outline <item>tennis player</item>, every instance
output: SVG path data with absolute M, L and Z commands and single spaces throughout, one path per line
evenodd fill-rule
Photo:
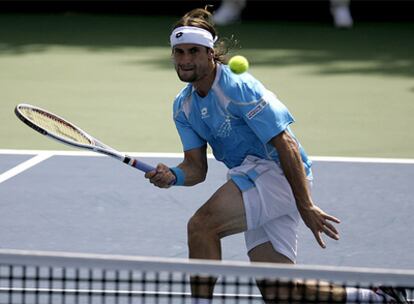
M 207 143 L 211 146 L 214 156 L 228 167 L 228 181 L 218 189 L 208 201 L 204 203 L 190 219 L 188 225 L 189 258 L 220 260 L 221 256 L 221 238 L 244 231 L 248 255 L 253 262 L 295 263 L 297 251 L 297 232 L 300 219 L 306 224 L 321 247 L 326 248 L 322 233 L 335 240 L 339 240 L 339 234 L 334 224 L 341 221 L 322 210 L 313 202 L 310 187 L 312 179 L 311 162 L 289 127 L 295 120 L 284 104 L 249 73 L 233 74 L 225 63 L 226 45 L 217 40 L 217 33 L 212 23 L 210 11 L 203 9 L 195 9 L 184 15 L 175 26 L 170 37 L 173 61 L 179 79 L 189 84 L 176 96 L 174 103 L 174 120 L 183 145 L 184 161 L 177 166 L 172 168 L 160 163 L 155 170 L 145 174 L 152 184 L 161 188 L 168 188 L 172 186 L 190 186 L 203 182 L 207 173 Z M 306 292 L 312 297 L 316 291 L 320 300 L 334 299 L 338 302 L 369 298 L 373 301 L 382 302 L 384 298 L 392 298 L 381 290 L 356 290 L 330 286 L 315 288 L 306 283 Z M 192 278 L 193 304 L 211 303 L 213 284 L 198 286 Z M 265 301 L 270 303 L 275 290 L 261 288 Z M 302 284 L 298 283 L 294 290 L 299 297 L 303 295 Z

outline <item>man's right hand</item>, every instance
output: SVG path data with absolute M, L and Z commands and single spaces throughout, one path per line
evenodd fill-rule
M 151 183 L 160 188 L 167 188 L 171 187 L 171 186 L 175 180 L 175 176 L 174 175 L 169 168 L 169 167 L 164 164 L 160 163 L 161 164 L 158 164 L 155 170 L 148 172 L 145 174 L 145 178 L 149 179 L 150 183 Z

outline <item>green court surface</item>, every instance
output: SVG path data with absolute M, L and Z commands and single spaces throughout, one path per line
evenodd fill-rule
M 48 109 L 74 122 L 106 143 L 124 151 L 157 152 L 181 152 L 181 145 L 172 120 L 172 101 L 184 84 L 178 80 L 170 60 L 169 32 L 176 18 L 168 17 L 68 14 L 45 15 L 0 14 L 0 149 L 63 149 L 62 146 L 36 134 L 17 120 L 13 113 L 14 106 L 22 101 Z M 287 105 L 297 120 L 292 128 L 310 155 L 357 156 L 414 158 L 414 39 L 414 23 L 357 23 L 352 30 L 337 30 L 329 24 L 319 23 L 257 22 L 249 21 L 235 26 L 219 28 L 219 32 L 228 38 L 233 34 L 239 40 L 242 47 L 231 54 L 244 54 L 251 62 L 250 72 L 259 79 Z

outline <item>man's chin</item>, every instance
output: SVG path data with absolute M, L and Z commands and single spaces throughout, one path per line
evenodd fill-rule
M 196 75 L 192 74 L 188 74 L 184 73 L 185 74 L 177 73 L 180 80 L 184 82 L 193 82 L 197 79 Z

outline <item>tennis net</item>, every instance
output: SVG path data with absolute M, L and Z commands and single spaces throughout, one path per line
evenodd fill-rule
M 268 303 L 340 303 L 346 300 L 334 292 L 340 291 L 346 286 L 371 289 L 380 286 L 391 286 L 406 290 L 408 298 L 412 299 L 414 292 L 414 271 L 400 270 L 289 265 L 237 262 L 230 261 L 226 262 L 110 255 L 11 250 L 0 249 L 0 303 L 10 304 L 21 303 L 51 304 L 60 303 L 101 303 L 131 304 L 136 303 L 191 303 L 191 295 L 190 280 L 194 292 L 204 292 L 205 288 L 212 288 L 215 281 L 213 303 L 263 303 L 263 298 L 258 287 L 266 294 Z M 366 302 L 357 298 L 353 303 L 373 303 L 372 299 Z

